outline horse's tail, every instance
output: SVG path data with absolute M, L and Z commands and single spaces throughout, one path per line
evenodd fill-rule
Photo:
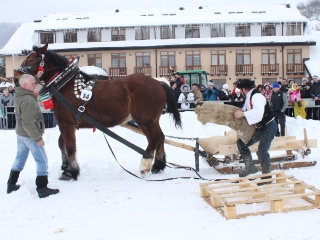
M 174 92 L 166 83 L 162 83 L 162 87 L 163 87 L 166 93 L 166 112 L 171 113 L 175 122 L 175 126 L 181 128 L 182 128 L 181 118 L 180 113 L 178 109 L 178 104 L 175 98 Z

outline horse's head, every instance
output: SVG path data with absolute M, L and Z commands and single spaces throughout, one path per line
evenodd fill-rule
M 34 45 L 33 49 L 30 54 L 26 56 L 25 60 L 21 63 L 20 67 L 16 70 L 14 70 L 14 81 L 16 85 L 19 85 L 18 82 L 20 78 L 23 74 L 28 74 L 33 75 L 37 74 L 38 69 L 39 65 L 44 66 L 44 55 L 47 50 L 48 46 L 48 44 L 47 44 L 40 48 L 35 46 Z
M 22 75 L 26 73 L 33 75 L 37 74 L 39 65 L 44 67 L 44 74 L 40 78 L 47 84 L 52 77 L 65 69 L 69 64 L 69 60 L 65 57 L 61 55 L 57 54 L 52 51 L 47 51 L 48 45 L 47 43 L 42 47 L 34 46 L 32 51 L 26 58 L 22 63 L 18 69 L 14 71 L 14 75 L 15 83 L 19 80 Z

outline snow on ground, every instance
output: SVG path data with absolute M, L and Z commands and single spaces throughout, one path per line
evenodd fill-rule
M 78 158 L 82 173 L 77 181 L 59 181 L 61 160 L 57 141 L 59 134 L 58 128 L 46 129 L 45 138 L 46 148 L 49 159 L 49 187 L 60 188 L 60 194 L 39 200 L 35 188 L 35 163 L 31 155 L 19 180 L 21 186 L 20 190 L 6 195 L 6 183 L 16 151 L 16 139 L 14 130 L 1 130 L 0 145 L 1 156 L 0 161 L 0 233 L 1 239 L 11 240 L 58 239 L 98 240 L 103 239 L 185 239 L 246 239 L 291 239 L 319 239 L 320 230 L 319 209 L 271 214 L 228 221 L 200 197 L 199 183 L 207 181 L 191 179 L 182 179 L 160 182 L 148 182 L 131 176 L 120 167 L 113 157 L 101 132 L 92 133 L 92 129 L 77 130 Z M 168 114 L 161 116 L 161 125 L 165 134 L 186 137 L 205 137 L 224 134 L 230 128 L 213 124 L 201 125 L 193 112 L 182 112 L 183 130 L 176 130 Z M 139 175 L 140 156 L 129 148 L 107 137 L 119 162 L 128 170 Z M 307 129 L 308 137 L 317 139 L 319 144 L 319 121 L 287 118 L 288 135 L 296 135 L 298 139 L 303 139 L 303 128 Z M 320 168 L 318 163 L 315 167 L 285 170 L 285 172 L 320 189 Z M 194 167 L 194 154 L 186 150 L 166 145 L 167 161 Z M 111 129 L 133 143 L 144 148 L 147 144 L 144 137 L 121 127 Z M 157 179 L 187 176 L 197 177 L 192 171 L 171 169 L 167 168 L 162 174 L 148 176 L 144 179 Z M 200 159 L 200 174 L 207 178 L 235 178 L 237 175 L 222 175 L 209 166 L 204 159 Z M 317 147 L 305 160 L 318 160 L 320 151 Z M 178 140 L 194 146 L 195 141 Z

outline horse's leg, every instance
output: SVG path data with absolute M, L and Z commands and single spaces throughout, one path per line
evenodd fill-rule
M 157 147 L 157 152 L 153 166 L 152 165 L 152 159 L 145 156 L 142 157 L 140 165 L 140 172 L 143 174 L 148 172 L 152 169 L 152 173 L 157 173 L 164 169 L 165 168 L 165 164 L 164 143 L 164 136 L 162 132 L 158 122 L 155 124 L 138 124 L 140 128 L 143 132 L 147 138 L 148 142 L 148 145 L 146 149 L 146 152 L 153 156 L 156 149 Z
M 62 161 L 61 170 L 66 170 L 68 167 L 68 159 L 66 151 L 66 147 L 64 141 L 64 140 L 61 134 L 60 135 L 58 141 L 59 149 L 60 147 Z
M 78 163 L 76 159 L 76 143 L 75 128 L 73 124 L 65 124 L 63 125 L 59 126 L 61 133 L 62 142 L 64 143 L 65 147 L 65 151 L 67 158 L 67 167 L 63 172 L 60 178 L 58 179 L 63 180 L 69 180 L 73 178 L 73 179 L 77 180 L 80 170 Z

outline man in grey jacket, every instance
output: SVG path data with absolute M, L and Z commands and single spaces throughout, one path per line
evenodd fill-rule
M 48 161 L 44 146 L 45 144 L 42 136 L 44 132 L 44 120 L 36 97 L 33 92 L 34 92 L 36 85 L 35 79 L 32 75 L 24 74 L 19 81 L 20 87 L 16 87 L 15 100 L 16 122 L 17 146 L 17 153 L 15 161 L 12 166 L 7 186 L 7 192 L 8 194 L 19 189 L 20 185 L 16 184 L 18 180 L 20 172 L 22 171 L 28 157 L 29 152 L 30 150 L 37 164 L 37 174 L 36 181 L 37 191 L 40 198 L 43 198 L 59 192 L 59 189 L 51 189 L 47 187 L 48 181 Z

